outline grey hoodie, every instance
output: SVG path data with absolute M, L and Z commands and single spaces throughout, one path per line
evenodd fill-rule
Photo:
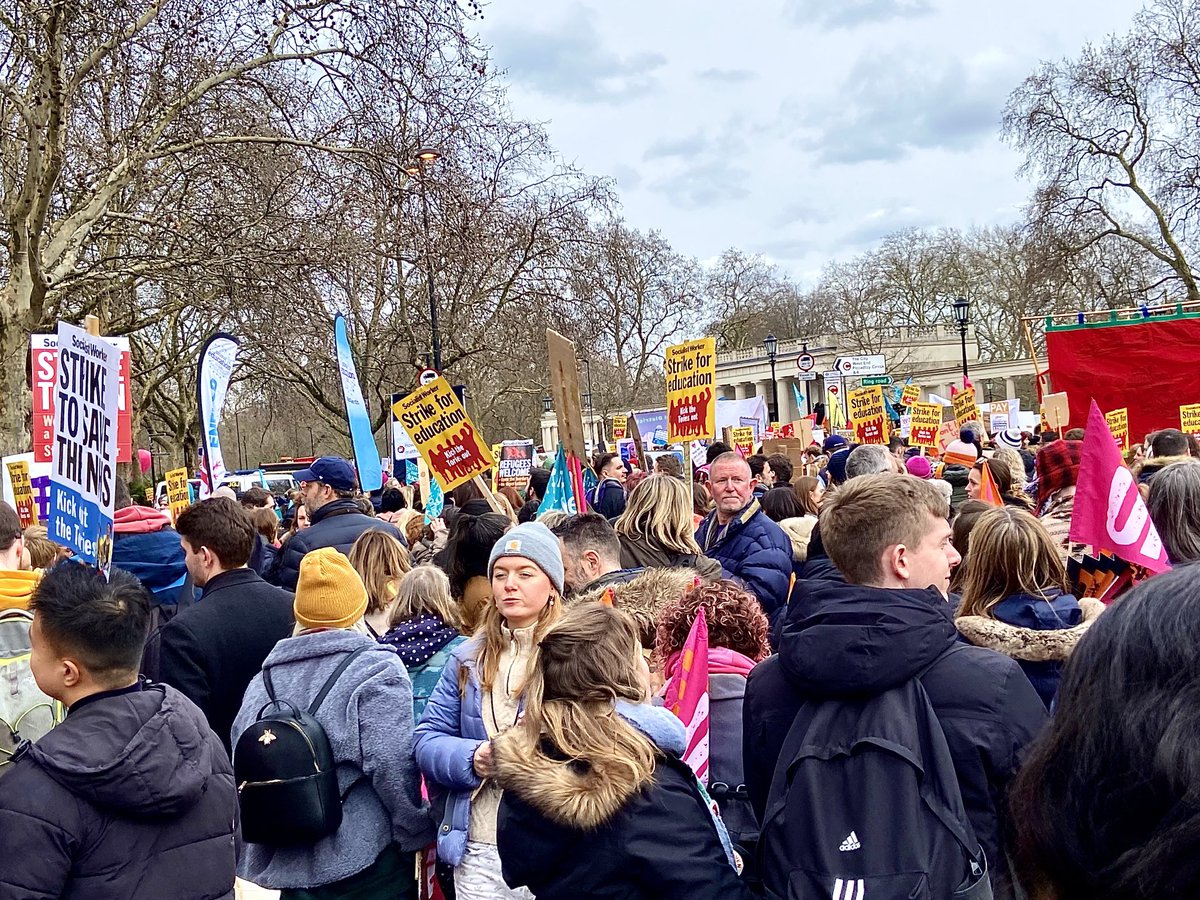
M 99 697 L 77 705 L 63 723 L 29 746 L 0 781 L 0 899 L 65 898 L 72 900 L 233 900 L 237 798 L 228 757 L 198 708 L 172 687 L 151 683 L 142 690 Z
M 270 669 L 276 697 L 306 708 L 346 654 L 362 646 L 369 646 L 340 677 L 315 716 L 327 734 L 338 769 L 339 790 L 345 795 L 342 823 L 337 831 L 308 847 L 277 848 L 247 843 L 238 864 L 238 874 L 266 888 L 317 888 L 356 874 L 370 866 L 385 848 L 394 843 L 404 852 L 415 852 L 433 839 L 434 826 L 427 806 L 420 800 L 419 775 L 412 757 L 413 716 L 411 683 L 402 661 L 392 647 L 377 643 L 367 635 L 345 630 L 329 630 L 287 638 L 279 642 L 263 662 Z M 249 684 L 231 733 L 235 760 L 237 741 L 269 701 L 260 672 Z

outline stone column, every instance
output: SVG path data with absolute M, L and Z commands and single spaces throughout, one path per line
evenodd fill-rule
M 764 399 L 768 410 L 768 421 L 770 421 L 770 413 L 772 396 L 771 391 L 772 382 L 768 379 L 755 382 L 755 389 L 754 396 L 761 397 Z
M 1010 376 L 1005 378 L 1005 399 L 1013 399 L 1016 395 L 1016 391 L 1014 378 Z
M 779 408 L 778 413 L 780 422 L 785 424 L 797 419 L 790 377 L 778 377 L 776 383 L 779 400 Z
M 734 384 L 734 396 L 736 400 L 744 400 L 748 398 L 749 394 L 748 389 L 749 385 L 744 382 L 738 382 Z

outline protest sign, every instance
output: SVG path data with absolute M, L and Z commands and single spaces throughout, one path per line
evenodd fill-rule
M 1069 398 L 1065 392 L 1048 394 L 1043 397 L 1041 411 L 1043 426 L 1060 434 L 1069 424 Z
M 14 459 L 5 463 L 12 492 L 13 506 L 18 516 L 22 530 L 39 523 L 38 509 L 34 499 L 29 469 L 30 461 L 23 459 Z
M 623 415 L 612 415 L 612 437 L 614 442 L 624 439 L 627 435 L 627 416 Z
M 172 522 L 192 504 L 187 470 L 185 466 L 166 472 L 164 477 L 167 485 L 167 492 Z
M 795 424 L 795 432 L 806 448 L 810 446 L 814 443 L 814 424 L 812 416 L 798 420 Z
M 51 541 L 70 547 L 81 559 L 106 571 L 111 560 L 113 508 L 117 458 L 117 440 L 120 386 L 120 352 L 113 344 L 69 324 L 59 322 L 54 424 L 55 434 L 51 465 L 51 506 L 48 527 Z
M 750 456 L 753 452 L 754 438 L 754 433 L 752 428 L 748 427 L 729 428 L 731 442 L 731 446 L 739 452 L 744 457 Z
M 31 338 L 31 386 L 33 397 L 32 422 L 32 443 L 35 462 L 49 463 L 52 457 L 55 386 L 57 358 L 57 334 L 33 334 Z M 132 448 L 131 349 L 128 337 L 114 337 L 105 339 L 120 350 L 120 385 L 118 427 L 117 431 L 118 449 L 117 461 L 123 463 L 132 461 Z
M 715 436 L 716 428 L 715 368 L 716 364 L 715 338 L 707 337 L 667 347 L 665 357 L 665 368 L 668 420 L 667 443 L 691 440 L 710 440 Z
M 401 424 L 394 411 L 396 405 L 404 395 L 397 393 L 392 393 L 390 410 L 391 428 L 392 456 L 394 461 L 414 462 L 419 458 L 419 454 L 407 432 Z M 397 467 L 402 471 L 407 471 L 406 467 Z
M 988 431 L 991 433 L 1002 431 L 1009 428 L 1010 416 L 1010 406 L 1008 401 L 995 401 L 989 404 L 988 417 Z
M 0 458 L 0 498 L 15 508 L 17 504 L 9 467 L 11 463 L 23 462 L 28 468 L 32 496 L 35 510 L 39 524 L 45 524 L 49 521 L 50 498 L 50 463 L 35 462 L 34 453 L 31 452 Z
M 911 446 L 922 447 L 933 450 L 939 446 L 939 437 L 942 427 L 943 409 L 940 404 L 932 402 L 927 403 L 917 402 L 910 407 L 911 420 L 909 441 Z
M 944 453 L 949 444 L 958 439 L 960 430 L 957 421 L 942 422 L 938 432 L 937 447 L 940 452 Z
M 1113 435 L 1118 447 L 1123 451 L 1129 451 L 1129 431 L 1128 408 L 1121 408 L 1105 414 L 1105 419 Z
M 982 416 L 976 401 L 976 395 L 974 387 L 970 387 L 956 393 L 952 399 L 955 421 L 960 427 L 969 421 L 982 421 Z
M 848 395 L 851 423 L 858 443 L 869 444 L 888 444 L 890 424 L 887 414 L 881 386 L 871 386 L 850 391 Z
M 499 487 L 508 487 L 518 490 L 524 490 L 527 486 L 533 463 L 534 442 L 529 439 L 519 441 L 505 441 L 500 445 L 497 467 L 497 482 Z
M 574 455 L 580 459 L 587 458 L 587 439 L 583 427 L 582 408 L 577 357 L 574 343 L 552 329 L 546 330 L 550 372 L 550 386 L 557 423 L 559 440 L 568 456 Z
M 911 408 L 914 404 L 919 403 L 922 389 L 920 385 L 912 384 L 907 384 L 903 386 L 900 401 L 900 405 Z
M 1180 430 L 1187 434 L 1200 434 L 1200 404 L 1180 405 Z
M 394 412 L 412 439 L 437 482 L 447 492 L 481 474 L 495 464 L 488 446 L 473 424 L 448 382 L 440 376 L 405 397 L 396 404 Z
M 805 460 L 804 452 L 807 446 L 802 441 L 794 439 L 774 439 L 764 441 L 762 453 L 766 456 L 780 454 L 786 456 L 796 471 L 803 471 Z

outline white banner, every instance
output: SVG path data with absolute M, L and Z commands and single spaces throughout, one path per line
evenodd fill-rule
M 219 427 L 225 400 L 239 346 L 238 339 L 224 333 L 217 333 L 208 339 L 201 351 L 197 386 L 199 414 L 203 437 L 204 458 L 200 490 L 200 500 L 210 496 L 213 489 L 221 484 L 227 474 L 219 439 Z

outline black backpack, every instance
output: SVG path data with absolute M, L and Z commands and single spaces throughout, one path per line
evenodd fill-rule
M 275 695 L 269 668 L 263 668 L 264 687 L 270 700 L 259 710 L 255 722 L 239 737 L 233 752 L 233 768 L 238 790 L 242 837 L 247 842 L 277 847 L 309 845 L 337 831 L 341 823 L 343 794 L 339 794 L 336 768 L 328 736 L 314 716 L 340 676 L 358 655 L 375 646 L 370 643 L 347 654 L 327 679 L 305 712 Z
M 768 897 L 805 900 L 992 900 L 985 859 L 966 814 L 946 738 L 919 679 L 932 665 L 906 683 L 870 698 L 809 702 L 800 709 L 787 735 L 771 783 L 758 848 L 759 868 Z

